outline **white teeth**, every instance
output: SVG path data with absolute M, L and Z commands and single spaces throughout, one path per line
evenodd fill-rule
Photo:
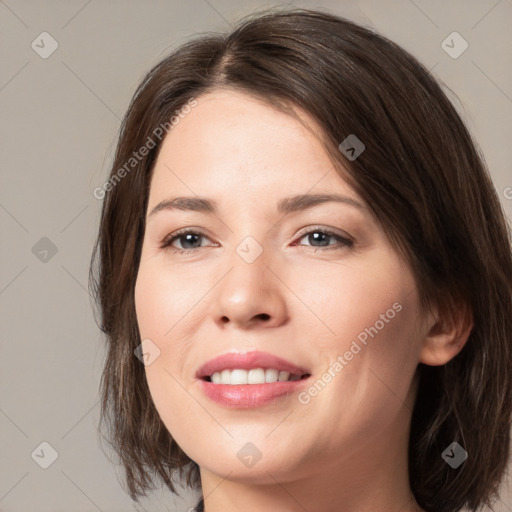
M 289 373 L 285 371 L 281 371 L 279 374 L 278 380 L 281 381 L 288 381 L 289 379 L 290 374 Z
M 256 368 L 258 369 L 252 369 L 247 372 L 243 372 L 247 374 L 247 382 L 245 383 L 252 384 L 257 384 L 266 382 L 266 378 L 264 370 L 260 368 Z M 244 370 L 239 370 L 237 371 L 241 372 Z M 232 377 L 232 383 L 233 381 L 233 375 Z
M 231 371 L 227 369 L 221 372 L 221 383 L 224 384 L 230 384 L 230 379 Z
M 278 370 L 274 369 L 266 369 L 265 374 L 265 381 L 266 383 L 270 383 L 277 382 L 279 373 Z
M 257 368 L 248 370 L 240 369 L 225 369 L 220 372 L 216 372 L 211 375 L 211 382 L 217 384 L 228 384 L 232 385 L 249 384 L 258 384 L 271 383 L 279 381 L 295 381 L 300 379 L 300 375 L 292 375 L 288 372 L 275 369 L 270 369 Z
M 230 384 L 234 385 L 247 384 L 248 382 L 248 372 L 244 370 L 240 369 L 236 369 L 231 371 L 230 382 Z

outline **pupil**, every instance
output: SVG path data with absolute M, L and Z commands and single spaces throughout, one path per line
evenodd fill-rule
M 198 237 L 198 235 L 192 234 L 186 234 L 185 237 L 185 242 L 184 246 L 187 242 L 191 242 L 190 238 L 194 238 L 195 236 L 196 240 Z M 197 242 L 197 240 L 195 241 Z M 193 241 L 192 242 L 193 244 Z
M 314 238 L 317 241 L 319 241 L 319 237 L 320 238 L 324 237 L 324 240 L 323 240 L 325 243 L 325 237 L 326 237 L 331 236 L 324 233 L 317 232 L 315 233 L 309 235 L 309 236 Z M 321 244 L 324 245 L 329 245 L 327 244 Z M 311 238 L 310 241 L 311 243 Z

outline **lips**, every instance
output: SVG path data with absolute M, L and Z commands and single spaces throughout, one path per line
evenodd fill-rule
M 262 407 L 275 402 L 284 404 L 297 403 L 294 401 L 290 402 L 290 396 L 297 394 L 308 385 L 312 375 L 308 370 L 289 361 L 265 352 L 254 351 L 246 354 L 234 353 L 223 354 L 209 361 L 200 367 L 196 374 L 199 387 L 206 397 L 223 407 L 239 409 L 248 409 Z M 298 379 L 272 382 L 239 384 L 211 382 L 209 376 L 224 370 L 249 370 L 258 368 L 278 370 L 298 377 Z
M 287 372 L 293 375 L 297 375 L 300 377 L 311 374 L 307 369 L 299 366 L 287 360 L 266 352 L 256 351 L 246 353 L 227 353 L 210 360 L 201 366 L 196 373 L 196 377 L 204 380 L 216 372 L 220 372 L 226 369 L 234 370 L 235 369 L 243 369 L 247 370 L 259 368 L 268 369 L 274 369 Z

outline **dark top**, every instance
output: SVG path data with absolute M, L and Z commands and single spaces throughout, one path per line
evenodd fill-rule
M 204 512 L 204 501 L 202 498 L 195 507 L 196 512 Z

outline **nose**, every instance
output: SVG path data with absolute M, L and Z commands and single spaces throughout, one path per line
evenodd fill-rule
M 242 329 L 252 329 L 262 327 L 276 327 L 286 322 L 288 318 L 288 313 L 285 300 L 286 294 L 286 287 L 278 274 L 271 264 L 268 251 L 263 251 L 254 261 L 248 262 L 234 250 L 228 271 L 216 286 L 216 293 L 213 298 L 214 318 L 220 328 L 225 328 L 229 325 Z

